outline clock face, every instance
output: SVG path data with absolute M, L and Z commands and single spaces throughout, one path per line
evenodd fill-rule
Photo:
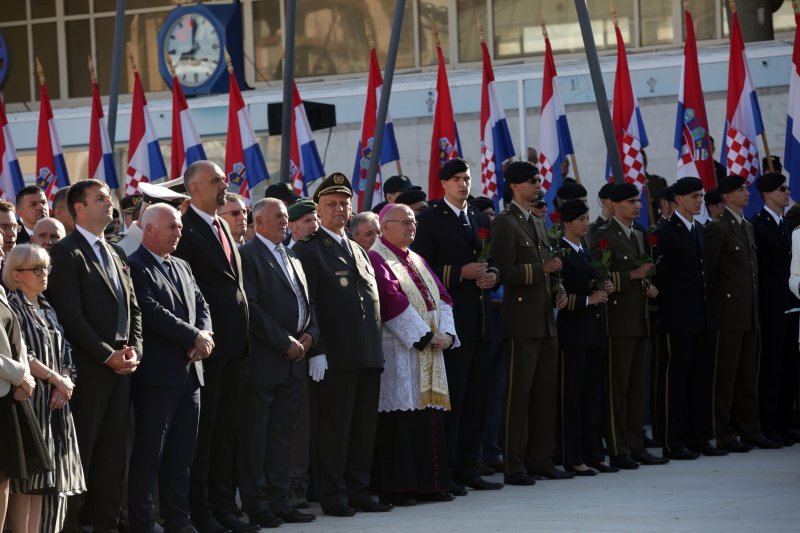
M 221 53 L 222 39 L 215 26 L 207 17 L 198 13 L 190 13 L 180 17 L 168 28 L 164 42 L 165 51 L 170 57 L 175 70 L 176 76 L 182 85 L 190 87 L 197 87 L 208 81 L 218 68 L 221 60 Z

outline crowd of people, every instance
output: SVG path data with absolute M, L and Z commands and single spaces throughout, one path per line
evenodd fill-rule
M 470 168 L 465 160 L 451 159 L 439 171 L 445 197 L 433 201 L 405 175 L 385 180 L 383 204 L 353 216 L 351 183 L 341 172 L 325 177 L 311 198 L 299 198 L 288 184 L 274 184 L 252 206 L 228 190 L 226 174 L 211 160 L 192 163 L 181 179 L 161 185 L 142 184 L 142 194 L 121 204 L 125 232 L 114 235 L 112 194 L 104 183 L 85 179 L 57 192 L 51 210 L 43 192 L 33 185 L 18 191 L 16 205 L 0 200 L 3 261 L 0 312 L 0 528 L 8 521 L 13 532 L 78 532 L 88 525 L 96 532 L 240 533 L 316 520 L 307 501 L 318 501 L 324 514 L 339 517 L 453 499 L 478 491 L 614 473 L 681 460 L 789 446 L 800 441 L 798 414 L 800 258 L 800 208 L 792 207 L 785 177 L 778 172 L 763 173 L 755 183 L 765 207 L 749 221 L 742 216 L 749 194 L 743 177 L 720 175 L 717 190 L 704 194 L 701 180 L 686 176 L 668 187 L 653 177 L 654 212 L 661 216 L 650 229 L 638 226 L 642 195 L 634 184 L 605 185 L 599 192 L 600 216 L 590 222 L 587 190 L 560 168 L 565 178 L 549 218 L 536 165 L 525 160 L 506 163 L 504 211 L 488 198 L 472 198 Z

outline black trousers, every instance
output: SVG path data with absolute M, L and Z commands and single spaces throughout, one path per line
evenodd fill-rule
M 127 461 L 126 451 L 130 405 L 130 377 L 104 374 L 100 376 L 82 375 L 70 402 L 72 409 L 87 490 L 84 494 L 70 497 L 64 531 L 69 532 L 80 532 L 80 515 L 84 507 L 87 516 L 95 532 L 117 532 L 123 489 L 123 478 Z
M 311 468 L 315 487 L 323 512 L 352 502 L 356 504 L 370 499 L 369 488 L 377 420 L 380 385 L 380 369 L 368 369 L 328 371 L 321 382 L 310 382 L 309 399 L 311 422 Z
M 445 425 L 447 436 L 452 480 L 457 483 L 463 483 L 480 476 L 476 466 L 479 458 L 489 392 L 491 349 L 491 342 L 474 339 L 461 339 L 460 347 L 444 351 L 444 357 L 451 402 L 451 411 L 445 415 Z
M 699 448 L 707 444 L 712 437 L 711 428 L 711 367 L 710 354 L 706 335 L 701 333 L 673 332 L 665 334 L 667 348 L 660 373 L 663 377 L 664 385 L 664 395 L 660 404 L 662 408 L 658 416 L 665 435 L 664 444 L 667 451 L 673 451 L 684 447 Z
M 756 439 L 761 433 L 759 419 L 758 396 L 758 383 L 759 361 L 758 352 L 759 334 L 757 330 L 739 331 L 717 330 L 715 344 L 712 406 L 713 418 L 713 431 L 719 445 L 723 446 L 735 439 L 737 432 L 734 428 L 734 423 L 741 437 L 746 440 Z
M 193 376 L 184 387 L 134 387 L 132 391 L 135 427 L 135 437 L 128 479 L 128 515 L 132 532 L 152 532 L 156 520 L 153 496 L 157 479 L 159 491 L 159 513 L 166 521 L 166 531 L 176 531 L 190 524 L 190 513 L 188 497 L 189 485 L 189 473 L 196 445 L 200 410 L 200 386 Z
M 292 509 L 289 500 L 291 439 L 293 424 L 298 415 L 301 387 L 305 385 L 304 379 L 290 377 L 286 382 L 272 385 L 245 384 L 243 394 L 243 412 L 240 424 L 238 439 L 238 477 L 243 510 L 251 517 L 264 510 L 283 512 Z
M 797 315 L 761 322 L 761 351 L 759 373 L 759 386 L 758 393 L 761 428 L 766 435 L 784 432 L 790 423 L 793 404 L 797 391 L 798 367 L 798 347 Z
M 218 359 L 212 362 L 213 356 L 204 362 L 204 376 L 205 384 L 201 389 L 201 397 L 202 409 L 200 415 L 197 445 L 190 476 L 190 506 L 193 516 L 202 516 L 211 512 L 230 513 L 230 502 L 234 501 L 234 494 L 232 474 L 240 409 L 241 392 L 246 372 L 246 357 L 235 358 Z
M 601 462 L 606 458 L 603 442 L 603 387 L 604 383 L 603 366 L 605 348 L 597 348 L 569 348 L 560 351 L 559 380 L 559 395 L 560 429 L 558 439 L 561 463 L 567 466 L 578 465 L 588 462 Z

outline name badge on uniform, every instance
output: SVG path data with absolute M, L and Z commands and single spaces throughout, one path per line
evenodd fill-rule
M 349 283 L 348 275 L 348 271 L 344 270 L 346 271 L 336 271 L 334 275 L 338 278 L 340 286 L 344 288 L 348 287 Z

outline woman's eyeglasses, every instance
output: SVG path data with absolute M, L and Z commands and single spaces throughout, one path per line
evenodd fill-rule
M 22 269 L 18 269 L 18 271 L 32 271 L 35 275 L 40 277 L 46 274 L 51 273 L 52 269 L 52 265 L 38 265 L 32 268 Z

